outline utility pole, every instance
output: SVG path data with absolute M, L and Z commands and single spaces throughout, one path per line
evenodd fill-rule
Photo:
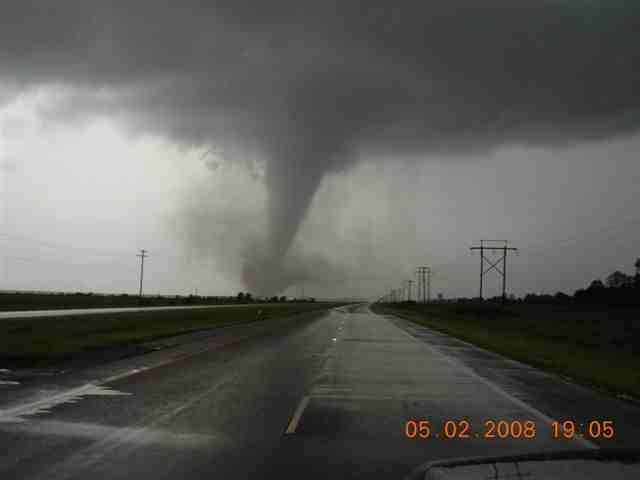
M 503 302 L 506 301 L 506 264 L 507 254 L 512 251 L 517 252 L 518 248 L 510 247 L 508 245 L 508 241 L 504 240 L 481 240 L 480 245 L 471 247 L 470 250 L 480 250 L 480 285 L 479 294 L 481 301 L 483 298 L 483 278 L 485 274 L 492 270 L 496 270 L 502 277 L 502 298 Z M 501 252 L 502 256 L 494 261 L 485 257 L 485 251 L 494 252 Z M 485 271 L 484 264 L 485 261 L 490 265 Z M 497 266 L 502 261 L 502 270 Z
M 409 302 L 411 301 L 412 285 L 415 282 L 412 280 L 407 280 L 407 286 L 408 292 L 407 301 Z
M 147 251 L 143 249 L 141 249 L 141 253 L 136 255 L 141 258 L 140 282 L 139 293 L 139 297 L 142 298 L 143 279 L 144 269 L 144 260 L 148 255 L 147 256 Z
M 422 286 L 422 297 L 423 303 L 430 302 L 431 294 L 431 268 L 426 266 L 418 266 L 417 269 L 417 273 L 422 281 L 418 284 Z

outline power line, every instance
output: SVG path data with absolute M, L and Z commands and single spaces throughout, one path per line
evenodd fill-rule
M 78 252 L 83 252 L 97 256 L 109 256 L 113 257 L 118 256 L 123 256 L 127 254 L 127 250 L 119 250 L 121 251 L 100 249 L 85 247 L 80 247 L 73 245 L 44 241 L 28 236 L 16 234 L 0 233 L 0 237 L 4 237 L 8 240 L 18 240 L 22 242 L 26 241 L 37 244 L 45 248 L 48 248 L 62 250 L 70 250 Z
M 22 234 L 0 233 L 0 237 L 10 241 L 14 240 L 19 241 L 22 246 L 25 241 L 36 244 L 44 248 L 59 250 L 67 250 L 91 256 L 112 258 L 121 257 L 125 258 L 131 254 L 130 250 L 115 250 L 86 247 L 81 246 L 42 240 Z M 181 257 L 160 252 L 155 252 L 154 257 L 161 257 L 167 260 L 176 261 L 180 261 Z
M 569 237 L 562 240 L 556 241 L 542 242 L 526 248 L 522 249 L 523 253 L 538 253 L 543 250 L 553 242 L 555 248 L 565 247 L 574 245 L 579 242 L 584 242 L 585 237 L 593 237 L 601 234 L 611 232 L 606 238 L 611 238 L 611 237 L 625 232 L 627 228 L 636 224 L 640 224 L 640 218 L 632 218 L 617 224 L 604 226 L 596 230 L 587 233 Z
M 430 302 L 431 296 L 431 268 L 427 266 L 418 266 L 416 272 L 420 281 L 418 285 L 422 287 L 422 297 L 423 303 Z
M 506 299 L 506 260 L 508 252 L 517 251 L 517 248 L 511 247 L 508 246 L 508 241 L 504 240 L 481 240 L 480 246 L 471 247 L 470 250 L 480 250 L 480 281 L 479 296 L 482 301 L 483 297 L 483 279 L 486 273 L 492 270 L 498 271 L 502 278 L 502 298 L 504 302 Z M 502 256 L 493 261 L 485 257 L 485 251 L 498 252 L 502 251 Z M 489 263 L 489 266 L 485 271 L 484 266 L 485 261 Z M 502 260 L 502 270 L 498 265 Z M 502 246 L 498 246 L 498 244 L 502 244 Z
M 406 281 L 407 287 L 407 301 L 409 302 L 411 301 L 412 293 L 412 286 L 414 282 L 413 280 L 408 280 Z

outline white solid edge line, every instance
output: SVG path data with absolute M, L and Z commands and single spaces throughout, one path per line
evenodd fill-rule
M 149 366 L 143 366 L 126 371 L 122 373 L 99 380 L 95 380 L 80 386 L 56 393 L 50 397 L 40 399 L 26 403 L 17 405 L 7 409 L 0 408 L 0 422 L 4 418 L 9 417 L 20 416 L 21 412 L 29 411 L 42 405 L 47 405 L 60 399 L 72 396 L 80 395 L 86 390 L 105 385 L 143 372 L 168 365 L 177 361 L 204 353 L 211 348 L 203 348 L 182 357 L 168 359 Z
M 293 434 L 296 430 L 303 413 L 307 406 L 310 400 L 310 396 L 304 396 L 301 400 L 284 434 Z
M 47 410 L 61 404 L 66 403 L 75 398 L 90 394 L 95 389 L 102 387 L 98 384 L 89 383 L 84 385 L 55 394 L 55 395 L 12 407 L 7 409 L 0 409 L 0 423 L 9 420 L 31 414 L 30 412 L 37 410 Z M 125 394 L 123 391 L 119 393 Z
M 549 424 L 553 423 L 555 420 L 528 404 L 514 396 L 489 380 L 479 375 L 473 370 L 460 361 L 445 354 L 429 344 L 415 337 L 403 329 L 399 328 L 405 335 L 421 343 L 434 353 L 442 356 L 445 360 L 481 382 L 494 391 L 545 422 Z M 587 448 L 598 449 L 598 445 L 584 438 L 575 438 L 575 440 Z M 429 330 L 428 327 L 421 327 Z M 476 348 L 481 348 L 472 344 Z M 373 312 L 370 313 L 377 315 Z

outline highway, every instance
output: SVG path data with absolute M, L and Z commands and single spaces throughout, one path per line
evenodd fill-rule
M 636 446 L 640 427 L 640 406 L 612 398 L 396 318 L 373 314 L 366 305 L 344 307 L 279 326 L 267 334 L 252 327 L 233 328 L 142 356 L 38 378 L 18 385 L 0 385 L 0 479 L 246 479 L 250 478 L 365 479 L 402 478 L 424 461 L 444 458 L 611 446 Z M 616 433 L 612 440 L 553 439 L 550 422 L 557 419 L 572 419 L 579 423 L 603 418 L 614 422 Z M 533 421 L 537 429 L 531 438 L 484 438 L 486 421 Z M 462 418 L 469 422 L 469 438 L 445 439 L 442 426 L 449 420 L 459 423 Z M 431 438 L 406 438 L 405 424 L 412 419 L 431 422 Z
M 257 304 L 224 304 L 220 305 L 205 305 L 183 306 L 136 307 L 119 307 L 97 308 L 71 309 L 32 310 L 10 311 L 6 311 L 0 312 L 0 320 L 5 319 L 31 318 L 46 317 L 68 316 L 111 313 L 118 313 L 142 311 L 153 311 L 210 308 L 221 308 L 243 306 Z

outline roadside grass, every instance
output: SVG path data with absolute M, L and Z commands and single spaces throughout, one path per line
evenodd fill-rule
M 52 292 L 48 293 L 28 292 L 0 292 L 0 311 L 41 310 L 51 310 L 75 308 L 106 308 L 154 306 L 209 305 L 232 304 L 245 304 L 253 302 L 245 298 L 231 297 L 214 297 L 190 295 L 186 296 L 166 296 L 158 295 L 139 297 L 139 295 L 87 293 L 78 292 L 72 293 Z
M 84 353 L 116 347 L 130 346 L 157 339 L 222 326 L 272 320 L 306 312 L 329 309 L 342 304 L 315 302 L 317 303 L 261 304 L 215 308 L 127 312 L 69 316 L 14 319 L 0 320 L 0 367 L 39 367 L 51 365 Z
M 379 313 L 390 313 L 530 365 L 569 377 L 578 382 L 601 389 L 613 394 L 623 394 L 640 399 L 640 312 L 636 309 L 610 309 L 582 307 L 535 305 L 437 304 L 429 305 L 404 304 L 377 304 L 372 308 Z

